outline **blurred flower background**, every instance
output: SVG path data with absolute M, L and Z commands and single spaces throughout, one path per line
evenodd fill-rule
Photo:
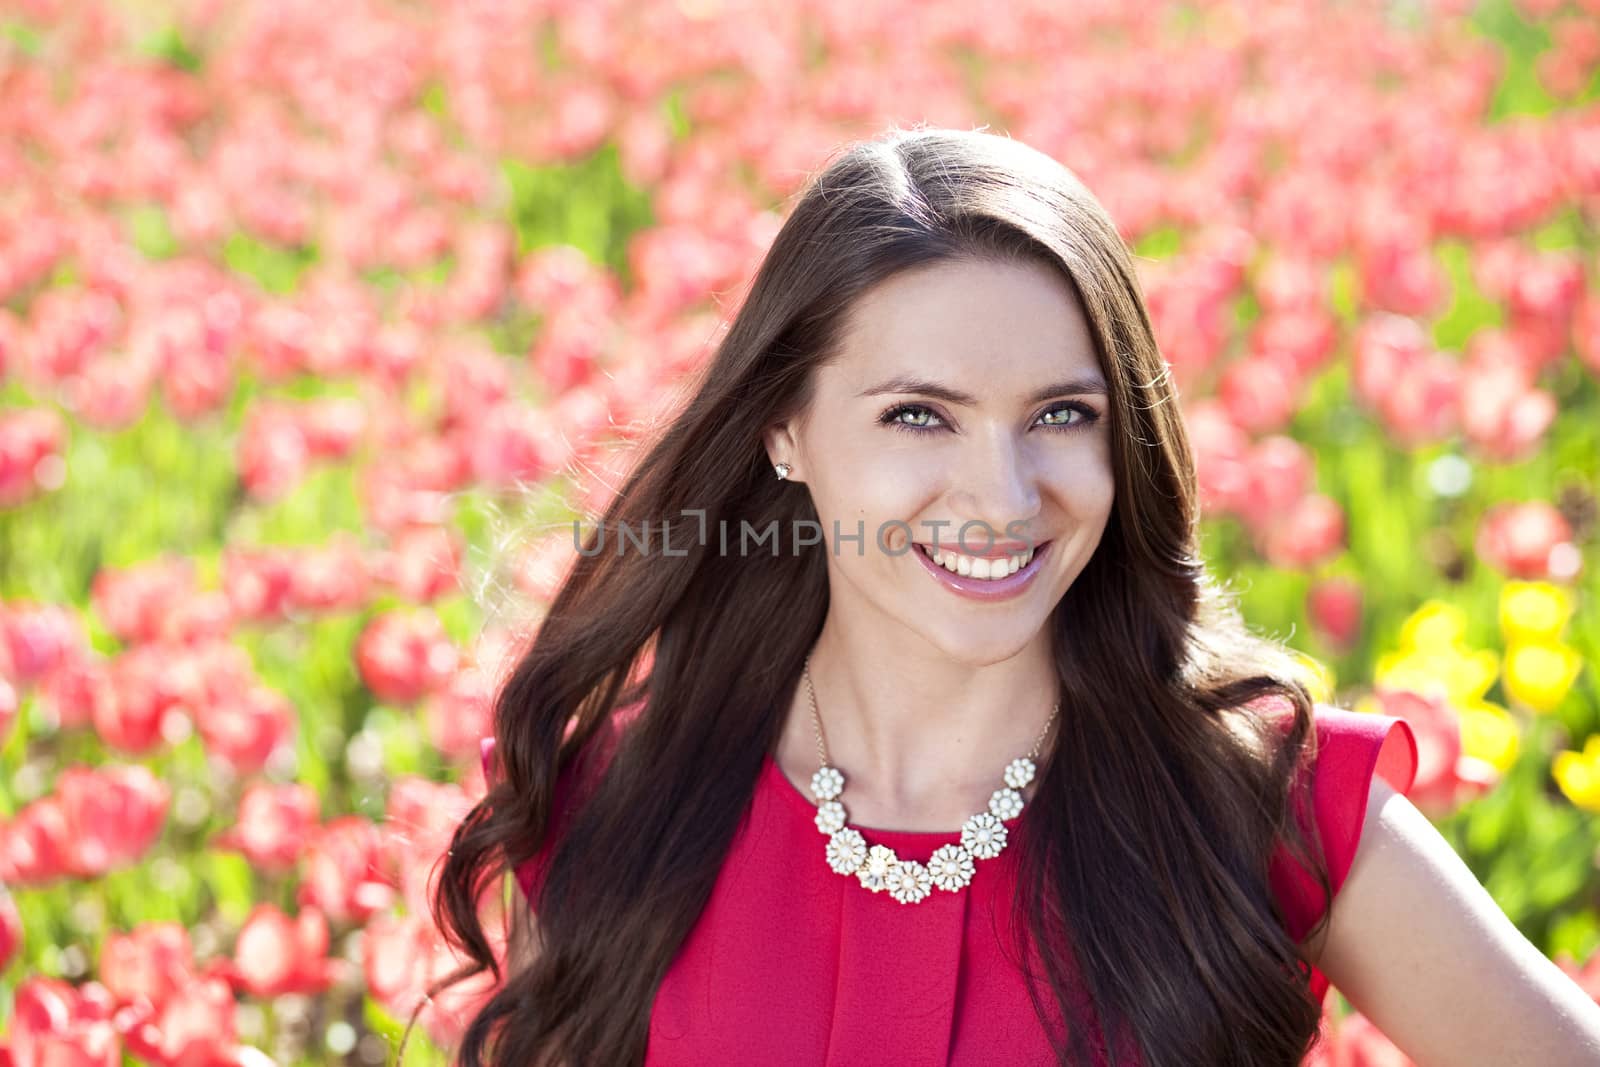
M 1136 252 L 1157 335 L 1181 390 L 1206 497 L 1205 549 L 1256 625 L 1301 649 L 1329 702 L 1410 718 L 1424 748 L 1414 797 L 1528 937 L 1600 997 L 1600 623 L 1595 576 L 1600 480 L 1600 4 L 1593 0 L 1293 3 L 633 0 L 260 0 L 136 3 L 12 0 L 0 12 L 0 865 L 0 1065 L 385 1063 L 423 986 L 455 965 L 425 914 L 428 879 L 455 823 L 484 789 L 476 752 L 496 683 L 572 557 L 571 517 L 594 515 L 719 337 L 795 192 L 843 141 L 914 123 L 1005 131 L 1069 164 L 1104 201 Z M 1317 1062 L 1346 1067 L 1407 1062 L 1334 993 Z M 406 1062 L 440 1064 L 488 985 L 475 981 L 426 1007 Z

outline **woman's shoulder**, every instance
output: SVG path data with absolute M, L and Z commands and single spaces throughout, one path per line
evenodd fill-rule
M 1292 791 L 1292 813 L 1304 831 L 1314 830 L 1322 845 L 1332 892 L 1336 895 L 1347 876 L 1357 850 L 1374 781 L 1382 777 L 1397 793 L 1408 794 L 1416 778 L 1419 757 L 1417 739 L 1412 725 L 1403 717 L 1350 709 L 1319 702 L 1312 707 L 1317 742 Z M 1299 941 L 1328 907 L 1310 874 L 1280 847 L 1272 864 L 1272 883 L 1286 914 L 1291 934 Z M 1283 723 L 1286 729 L 1293 717 L 1284 712 Z
M 1402 716 L 1353 709 L 1315 700 L 1312 706 L 1315 734 L 1314 761 L 1317 767 L 1337 776 L 1357 769 L 1369 773 L 1374 770 L 1399 788 L 1402 777 L 1408 789 L 1415 775 L 1418 752 L 1416 735 L 1412 724 Z M 1263 719 L 1275 723 L 1284 734 L 1293 726 L 1293 706 L 1287 697 L 1272 694 L 1249 702 L 1229 713 L 1229 721 L 1242 735 L 1255 736 L 1246 726 L 1249 719 Z
M 644 705 L 643 699 L 614 709 L 572 760 L 557 776 L 550 826 L 540 850 L 517 867 L 515 877 L 526 898 L 532 901 L 555 844 L 575 808 L 608 764 L 624 731 L 637 717 Z M 480 739 L 480 750 L 485 782 L 492 785 L 499 772 L 495 759 L 496 737 L 489 735 Z M 576 727 L 576 718 L 567 725 L 566 736 L 570 736 Z
M 613 710 L 580 751 L 578 756 L 562 773 L 561 778 L 565 779 L 578 772 L 581 767 L 596 771 L 608 763 L 624 731 L 643 709 L 645 701 L 641 699 Z M 493 755 L 498 744 L 493 734 L 480 737 L 480 756 L 486 782 L 492 782 L 499 769 Z M 563 739 L 570 737 L 578 724 L 575 717 L 568 722 Z

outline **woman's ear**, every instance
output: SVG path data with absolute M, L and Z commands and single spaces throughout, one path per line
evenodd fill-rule
M 763 432 L 764 442 L 769 462 L 774 468 L 781 464 L 787 464 L 790 471 L 786 480 L 795 481 L 802 477 L 798 460 L 795 434 L 788 423 L 781 423 L 770 426 Z

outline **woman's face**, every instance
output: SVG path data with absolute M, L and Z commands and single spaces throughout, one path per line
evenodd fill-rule
M 806 483 L 820 520 L 829 564 L 831 607 L 876 628 L 887 618 L 921 635 L 943 656 L 978 664 L 1012 657 L 1041 631 L 1056 604 L 1093 554 L 1108 520 L 1114 494 L 1106 389 L 1090 331 L 1069 281 L 1050 268 L 1031 262 L 1007 265 L 961 258 L 897 274 L 864 295 L 854 307 L 839 357 L 817 371 L 813 404 L 798 418 L 768 431 L 770 459 L 792 464 L 791 480 Z M 926 552 L 935 545 L 970 557 L 936 564 Z M 995 582 L 996 563 L 971 566 L 973 556 L 1002 558 L 1009 578 Z M 1035 558 L 1019 568 L 1023 553 L 1003 551 L 1007 540 L 1033 546 Z

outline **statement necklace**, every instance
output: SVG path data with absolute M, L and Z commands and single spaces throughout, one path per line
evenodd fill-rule
M 868 847 L 861 832 L 847 826 L 848 814 L 840 799 L 844 786 L 844 775 L 829 763 L 809 670 L 808 655 L 804 673 L 817 740 L 820 769 L 812 776 L 810 787 L 819 807 L 814 824 L 828 840 L 824 854 L 831 869 L 844 876 L 855 876 L 862 886 L 875 893 L 885 891 L 902 904 L 922 902 L 935 887 L 953 893 L 965 888 L 974 877 L 976 860 L 991 860 L 1004 850 L 1008 837 L 1003 821 L 1019 815 L 1023 806 L 1021 791 L 1034 778 L 1040 744 L 1059 710 L 1059 699 L 1028 755 L 1011 761 L 1004 773 L 1005 787 L 992 793 L 987 811 L 969 816 L 961 829 L 959 844 L 945 844 L 932 854 L 927 864 L 899 858 L 892 849 L 880 844 Z

